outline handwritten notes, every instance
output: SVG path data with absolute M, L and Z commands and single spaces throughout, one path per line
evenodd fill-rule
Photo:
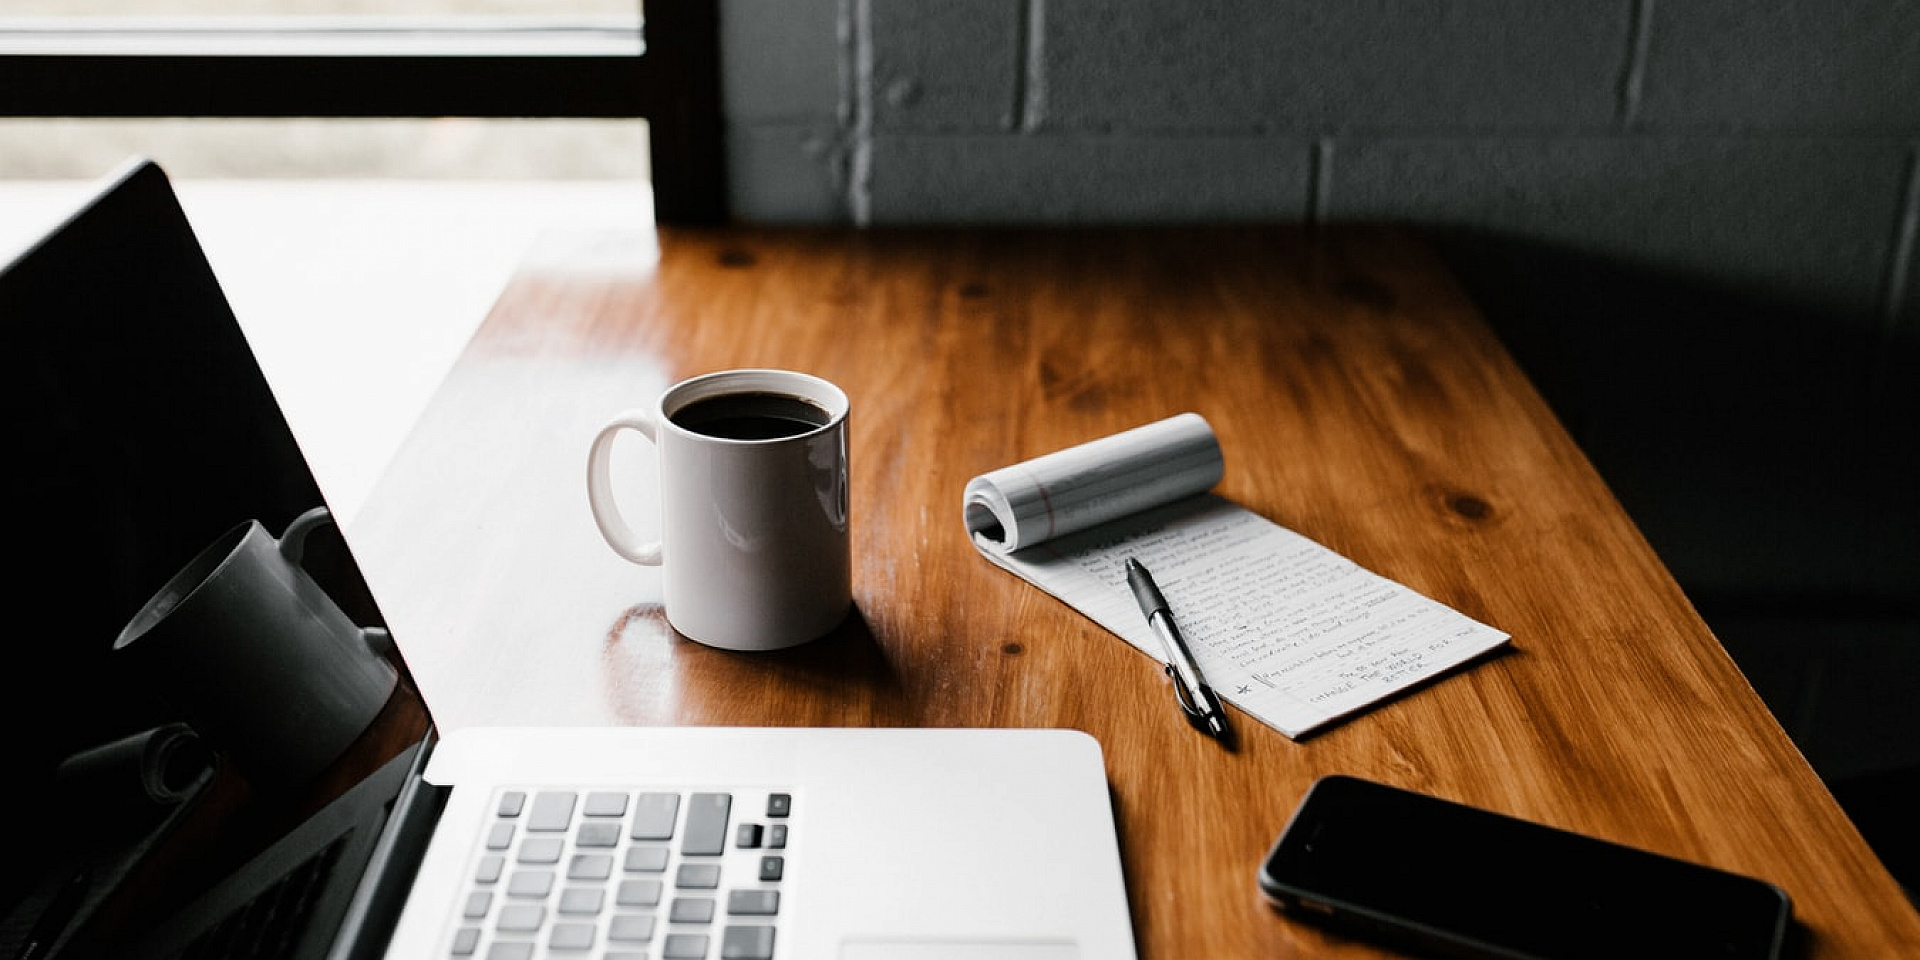
M 1126 586 L 1123 564 L 1131 555 L 1152 569 L 1204 673 L 1223 699 L 1291 737 L 1298 737 L 1506 643 L 1509 636 L 1357 565 L 1329 549 L 1206 490 L 1221 476 L 1217 443 L 1203 418 L 1186 414 L 985 475 L 968 484 L 967 521 L 970 537 L 984 557 L 1050 592 L 1149 656 L 1159 658 L 1159 647 Z M 1157 473 L 1132 488 L 1162 490 L 1158 501 L 1083 519 L 1072 532 L 1030 537 L 1009 548 L 1007 530 L 1046 530 L 1046 520 L 1033 513 L 1020 518 L 992 516 L 999 503 L 1085 502 L 1056 486 L 1065 478 L 1100 476 L 1105 487 L 1125 486 L 1113 470 L 1071 469 L 1075 460 L 1108 465 L 1130 460 L 1133 470 Z M 1179 456 L 1152 453 L 1161 444 L 1180 448 Z

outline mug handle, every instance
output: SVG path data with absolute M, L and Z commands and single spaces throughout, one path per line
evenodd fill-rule
M 591 445 L 588 468 L 588 498 L 594 520 L 604 538 L 619 555 L 638 565 L 656 566 L 662 563 L 661 541 L 640 541 L 620 514 L 612 492 L 611 473 L 611 454 L 614 440 L 621 430 L 632 429 L 657 445 L 656 422 L 652 413 L 644 410 L 631 410 L 619 414 L 601 428 Z
M 308 510 L 290 522 L 276 544 L 279 553 L 290 565 L 299 566 L 303 560 L 305 538 L 315 529 L 331 520 L 330 512 L 326 506 L 318 506 Z
M 310 533 L 322 525 L 332 520 L 329 508 L 323 505 L 309 509 L 290 522 L 276 543 L 276 550 L 290 564 L 297 567 L 302 565 L 305 540 Z M 379 627 L 361 627 L 360 631 L 361 641 L 367 650 L 383 661 L 389 660 L 394 651 L 394 646 L 389 631 Z

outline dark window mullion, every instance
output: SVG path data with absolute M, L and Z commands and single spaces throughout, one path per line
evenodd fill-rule
M 650 117 L 657 105 L 649 98 L 642 56 L 307 56 L 0 55 L 0 116 L 33 117 L 564 117 L 595 118 Z

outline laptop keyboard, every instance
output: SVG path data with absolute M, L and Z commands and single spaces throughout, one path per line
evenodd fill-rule
M 477 960 L 540 960 L 546 958 L 621 960 L 767 960 L 773 957 L 793 807 L 792 793 L 772 790 L 693 791 L 683 792 L 536 789 L 499 791 L 447 956 Z

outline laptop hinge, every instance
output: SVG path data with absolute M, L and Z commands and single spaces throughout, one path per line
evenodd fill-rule
M 451 789 L 426 782 L 423 774 L 436 737 L 421 746 L 395 803 L 395 809 L 374 848 L 361 881 L 348 908 L 327 960 L 370 960 L 383 954 Z

